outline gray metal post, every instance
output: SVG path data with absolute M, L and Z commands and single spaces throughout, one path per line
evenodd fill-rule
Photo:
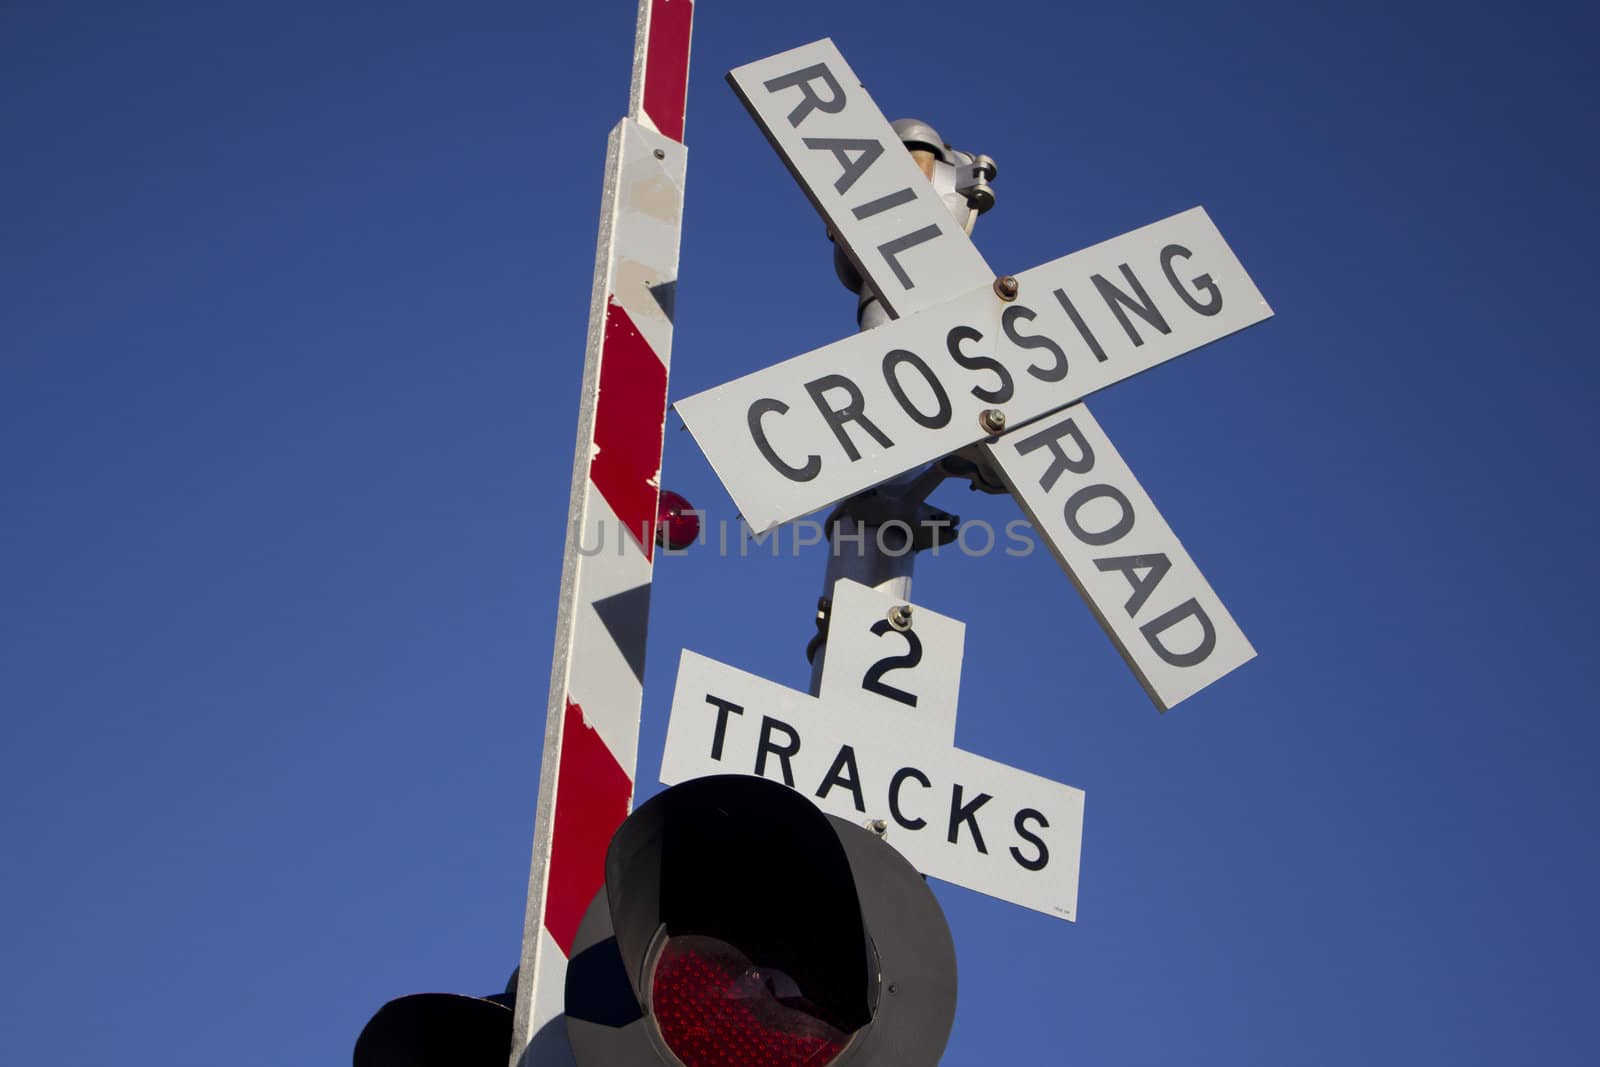
M 825 656 L 828 615 L 836 582 L 844 577 L 909 601 L 916 554 L 928 546 L 954 539 L 956 518 L 925 505 L 926 496 L 948 476 L 973 477 L 968 469 L 951 469 L 943 460 L 874 488 L 841 504 L 826 520 L 829 550 L 817 620 L 819 634 L 807 649 L 812 665 L 810 692 L 818 695 Z M 987 182 L 995 177 L 996 167 L 990 157 L 962 152 L 946 145 L 931 126 L 913 118 L 892 122 L 895 132 L 964 230 L 970 234 L 978 215 L 993 207 L 994 195 Z M 859 294 L 857 321 L 862 332 L 893 320 L 870 285 L 836 245 L 834 255 L 835 270 L 843 284 Z M 975 486 L 994 492 L 994 487 L 974 478 Z

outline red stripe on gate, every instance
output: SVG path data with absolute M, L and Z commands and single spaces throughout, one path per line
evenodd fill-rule
M 613 834 L 628 815 L 633 783 L 595 730 L 585 722 L 580 706 L 569 699 L 566 704 L 562 747 L 559 763 L 545 925 L 565 956 L 569 956 L 583 915 L 604 881 L 605 856 Z
M 632 322 L 626 311 L 613 301 L 608 302 L 600 369 L 594 436 L 596 451 L 590 467 L 591 480 L 648 559 L 652 558 L 659 491 L 658 484 L 667 400 L 667 370 Z
M 646 57 L 643 108 L 660 132 L 676 141 L 682 142 L 684 133 L 689 52 L 693 12 L 693 0 L 652 0 Z

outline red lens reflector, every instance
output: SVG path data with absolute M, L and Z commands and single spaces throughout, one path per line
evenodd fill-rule
M 681 551 L 694 543 L 700 532 L 699 517 L 688 500 L 679 494 L 668 490 L 660 490 L 656 531 L 656 542 L 674 551 Z
M 652 1011 L 661 1035 L 670 1050 L 688 1067 L 821 1067 L 835 1060 L 851 1036 L 819 1016 L 816 1009 L 786 974 L 759 966 L 732 945 L 709 936 L 670 937 L 659 954 L 652 979 Z

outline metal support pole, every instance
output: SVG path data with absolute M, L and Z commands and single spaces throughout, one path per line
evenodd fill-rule
M 836 582 L 845 577 L 909 602 L 916 555 L 921 549 L 953 539 L 958 518 L 928 507 L 924 501 L 937 485 L 952 474 L 967 476 L 942 461 L 879 486 L 840 505 L 827 520 L 829 553 L 818 611 L 818 636 L 808 648 L 812 669 L 809 692 L 818 695 L 826 651 L 827 619 Z M 947 146 L 929 124 L 905 118 L 892 126 L 926 178 L 939 192 L 947 208 L 969 235 L 978 215 L 994 205 L 994 196 L 987 183 L 995 174 L 994 162 L 986 156 L 974 156 Z M 835 269 L 842 283 L 859 294 L 857 317 L 859 331 L 866 332 L 894 318 L 840 249 L 835 248 Z M 990 492 L 995 490 L 974 480 L 974 484 Z

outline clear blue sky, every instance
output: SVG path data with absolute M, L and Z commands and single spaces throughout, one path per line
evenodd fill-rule
M 996 157 L 998 205 L 975 234 L 991 265 L 1016 271 L 1202 203 L 1277 312 L 1275 319 L 1099 394 L 1094 410 L 1260 653 L 1256 661 L 1165 716 L 1157 715 L 1050 557 L 923 560 L 914 599 L 969 623 L 959 744 L 1087 791 L 1079 922 L 1072 925 L 941 884 L 963 977 L 948 1065 L 1588 1064 L 1600 1044 L 1595 662 L 1596 476 L 1597 19 L 1586 5 L 1351 4 L 773 3 L 701 3 L 687 120 L 690 174 L 671 395 L 678 398 L 851 332 L 853 301 L 833 278 L 822 226 L 721 78 L 732 66 L 831 35 L 889 115 L 924 116 L 956 145 Z M 369 1013 L 401 992 L 497 990 L 517 958 L 606 131 L 626 109 L 634 4 L 232 2 L 0 6 L 0 941 L 0 1059 L 16 1064 L 274 1067 L 342 1063 Z M 659 563 L 638 776 L 652 791 L 681 646 L 800 688 L 822 557 L 727 559 L 705 550 Z M 670 424 L 663 481 L 723 520 L 733 508 L 690 438 Z M 1011 505 L 951 488 L 934 502 L 1002 524 Z

